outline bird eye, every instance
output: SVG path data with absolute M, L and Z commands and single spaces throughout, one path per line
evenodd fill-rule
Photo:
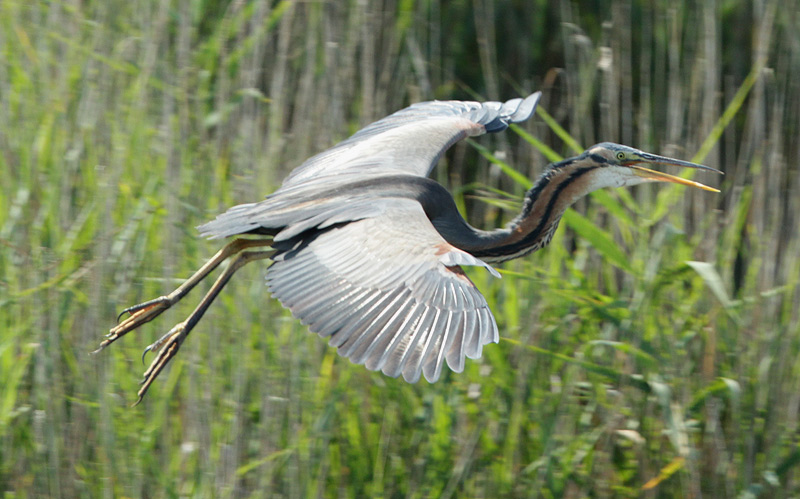
M 625 158 L 625 153 L 623 152 L 618 152 L 616 155 L 617 159 L 620 160 L 624 160 Z

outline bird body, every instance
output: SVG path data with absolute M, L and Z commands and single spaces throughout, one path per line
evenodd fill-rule
M 499 340 L 498 328 L 484 298 L 464 272 L 461 266 L 479 266 L 500 277 L 490 264 L 526 255 L 548 244 L 566 208 L 592 190 L 658 180 L 715 190 L 704 185 L 641 167 L 643 163 L 660 163 L 712 170 L 701 165 L 650 154 L 626 146 L 602 142 L 580 155 L 551 165 L 526 194 L 521 213 L 505 227 L 487 231 L 470 226 L 459 213 L 451 195 L 442 185 L 426 177 L 447 148 L 463 137 L 504 130 L 510 123 L 527 120 L 540 100 L 538 92 L 522 99 L 499 102 L 432 101 L 413 105 L 371 124 L 332 148 L 311 158 L 291 172 L 279 189 L 262 201 L 235 206 L 199 228 L 201 235 L 214 239 L 245 235 L 256 239 L 234 239 L 185 283 L 170 294 L 124 310 L 132 315 L 110 331 L 100 349 L 155 317 L 183 297 L 225 259 L 233 259 L 192 315 L 144 351 L 159 351 L 145 375 L 140 399 L 236 270 L 248 262 L 268 258 L 273 261 L 266 278 L 269 291 L 302 322 L 355 363 L 415 383 L 422 375 L 432 383 L 439 378 L 445 363 L 455 372 L 463 371 L 465 357 L 480 358 L 483 346 Z

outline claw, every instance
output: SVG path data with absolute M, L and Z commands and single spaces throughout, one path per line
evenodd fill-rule
M 119 313 L 116 320 L 118 324 L 119 324 L 123 316 L 127 314 L 132 315 L 137 311 L 141 309 L 143 305 L 150 304 L 153 300 L 149 300 L 143 303 L 131 306 L 124 309 Z
M 153 345 L 151 344 L 145 348 L 142 354 L 141 361 L 144 366 L 144 364 L 146 354 L 152 350 Z
M 163 310 L 170 307 L 172 305 L 168 296 L 163 296 L 138 304 L 129 307 L 121 311 L 117 318 L 118 325 L 120 321 L 125 314 L 130 314 L 132 319 L 138 312 L 148 310 L 159 305 L 163 306 Z
M 129 313 L 129 309 L 125 309 L 117 316 L 116 323 L 119 324 L 124 314 Z M 110 332 L 109 334 L 111 334 Z

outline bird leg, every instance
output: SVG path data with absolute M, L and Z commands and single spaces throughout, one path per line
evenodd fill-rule
M 236 271 L 243 266 L 253 261 L 271 258 L 274 254 L 273 250 L 251 251 L 239 251 L 238 253 L 225 270 L 217 279 L 211 288 L 187 319 L 173 327 L 168 333 L 146 348 L 143 355 L 150 351 L 158 350 L 156 356 L 144 374 L 144 378 L 141 382 L 142 386 L 138 392 L 138 399 L 134 405 L 140 403 L 152 383 L 168 363 L 177 353 L 182 343 Z M 248 246 L 258 246 L 256 243 Z M 262 245 L 266 242 L 261 241 Z
M 105 339 L 93 353 L 97 353 L 129 332 L 152 320 L 179 301 L 193 289 L 198 283 L 204 279 L 226 259 L 251 247 L 267 246 L 271 244 L 271 240 L 259 239 L 235 239 L 224 247 L 187 280 L 169 294 L 127 308 L 119 314 L 118 321 L 127 313 L 129 317 L 110 330 Z

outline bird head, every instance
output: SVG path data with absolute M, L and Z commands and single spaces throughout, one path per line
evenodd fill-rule
M 604 168 L 597 170 L 595 180 L 598 184 L 593 188 L 630 186 L 645 182 L 670 182 L 694 187 L 713 192 L 719 192 L 719 190 L 700 183 L 647 168 L 641 165 L 662 164 L 706 170 L 722 174 L 723 172 L 703 165 L 648 153 L 634 148 L 614 143 L 604 142 L 591 147 L 583 153 L 584 159 Z

